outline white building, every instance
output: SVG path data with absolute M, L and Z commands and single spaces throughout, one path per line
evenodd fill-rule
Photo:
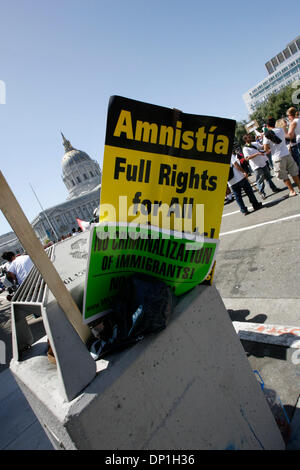
M 245 103 L 250 114 L 273 93 L 277 93 L 286 86 L 300 79 L 300 36 L 299 36 L 289 43 L 284 50 L 279 53 L 265 64 L 267 70 L 269 75 L 246 93 L 243 96 Z
M 12 251 L 17 254 L 20 254 L 24 251 L 22 246 L 15 234 L 14 232 L 9 232 L 0 236 L 0 265 L 7 261 L 1 259 L 1 255 L 6 251 Z
M 101 179 L 101 172 L 99 164 L 88 156 L 85 152 L 73 148 L 70 142 L 62 134 L 65 151 L 62 160 L 62 179 L 68 191 L 68 195 L 66 201 L 44 210 L 37 215 L 31 224 L 43 245 L 47 240 L 54 241 L 72 232 L 73 228 L 78 229 L 76 218 L 86 221 L 90 221 L 93 217 L 93 213 L 100 203 Z M 0 236 L 0 256 L 5 251 L 13 251 L 18 253 L 22 252 L 22 246 L 13 231 L 7 234 Z
M 94 208 L 99 207 L 100 200 L 101 178 L 101 172 L 99 164 L 88 156 L 85 152 L 73 148 L 70 142 L 62 134 L 65 153 L 62 159 L 62 179 L 69 193 L 66 201 L 40 212 L 32 222 L 32 225 L 39 239 L 43 242 L 47 239 L 54 241 L 58 238 L 65 236 L 74 228 L 78 229 L 76 218 L 86 221 L 92 220 Z

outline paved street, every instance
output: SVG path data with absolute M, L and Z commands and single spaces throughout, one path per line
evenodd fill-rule
M 300 283 L 300 271 L 298 267 L 300 256 L 300 195 L 293 198 L 287 198 L 288 191 L 284 189 L 281 193 L 273 195 L 267 187 L 267 193 L 271 195 L 264 201 L 262 209 L 247 216 L 241 214 L 235 201 L 224 206 L 219 248 L 214 282 L 220 293 L 233 323 L 237 322 L 300 327 L 299 289 Z M 11 357 L 10 322 L 10 306 L 5 299 L 5 295 L 0 293 L 0 339 L 4 340 L 7 346 L 7 365 L 0 365 L 1 395 L 0 420 L 8 422 L 8 430 L 0 429 L 0 448 L 5 449 L 11 448 L 48 449 L 51 445 L 10 374 L 7 368 Z M 299 406 L 300 372 L 299 365 L 293 363 L 292 354 L 295 350 L 286 347 L 253 341 L 242 341 L 245 350 L 253 370 L 258 369 L 265 382 L 266 388 L 276 390 L 285 406 L 289 418 L 292 422 L 292 436 L 290 448 L 300 449 L 300 411 Z M 277 183 L 279 187 L 285 188 L 282 184 Z M 34 327 L 39 328 L 38 322 Z
M 215 283 L 227 307 L 236 310 L 237 306 L 245 312 L 239 314 L 239 318 L 244 321 L 252 321 L 256 315 L 261 315 L 261 322 L 275 323 L 300 326 L 300 318 L 299 300 L 300 294 L 300 271 L 298 267 L 300 256 L 300 194 L 293 198 L 287 198 L 288 190 L 284 190 L 277 194 L 273 194 L 267 187 L 267 194 L 271 194 L 263 203 L 263 208 L 246 216 L 241 214 L 235 201 L 229 204 L 225 205 L 222 220 L 215 278 Z M 247 197 L 244 197 L 247 206 L 251 210 Z M 283 184 L 277 183 L 279 187 L 285 188 Z
M 263 208 L 246 216 L 241 214 L 235 201 L 224 206 L 220 237 L 220 245 L 216 261 L 215 284 L 219 290 L 232 321 L 263 325 L 276 325 L 300 327 L 300 271 L 298 265 L 300 257 L 300 194 L 293 198 L 287 198 L 288 190 L 284 189 L 281 193 L 273 194 L 267 187 L 268 198 L 263 201 Z M 300 449 L 300 405 L 299 401 L 300 385 L 300 366 L 294 363 L 293 358 L 297 350 L 273 344 L 272 336 L 268 337 L 272 344 L 262 343 L 262 335 L 253 335 L 251 341 L 242 341 L 252 369 L 258 369 L 268 389 L 276 390 L 292 423 L 292 435 L 290 448 Z M 249 210 L 253 210 L 245 196 L 245 202 Z M 283 184 L 276 181 L 278 187 L 285 188 Z

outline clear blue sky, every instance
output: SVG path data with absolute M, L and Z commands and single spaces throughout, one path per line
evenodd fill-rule
M 64 151 L 61 140 L 60 131 L 69 139 L 74 147 L 85 151 L 102 166 L 108 97 L 115 94 L 159 105 L 178 108 L 187 113 L 221 116 L 239 120 L 248 118 L 242 94 L 266 76 L 265 62 L 284 48 L 289 41 L 300 34 L 300 1 L 246 2 L 231 1 L 166 0 L 0 0 L 0 79 L 6 83 L 6 104 L 0 104 L 0 152 L 1 170 L 30 221 L 41 211 L 29 184 L 31 183 L 45 209 L 66 200 L 67 192 L 61 178 L 61 161 Z M 12 230 L 0 211 L 0 235 Z

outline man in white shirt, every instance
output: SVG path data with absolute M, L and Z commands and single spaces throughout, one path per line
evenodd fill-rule
M 21 255 L 16 257 L 12 252 L 13 256 L 10 261 L 9 271 L 7 272 L 13 279 L 18 285 L 21 285 L 24 281 L 29 273 L 33 265 L 32 261 L 28 255 Z
M 268 159 L 265 155 L 263 147 L 260 143 L 256 142 L 254 136 L 251 134 L 246 134 L 243 138 L 246 145 L 243 148 L 243 153 L 245 158 L 248 162 L 255 175 L 258 191 L 263 200 L 266 199 L 265 186 L 265 179 L 269 185 L 271 190 L 275 193 L 280 192 L 280 189 L 276 187 L 271 178 L 271 174 L 267 165 Z
M 233 170 L 233 176 L 228 182 L 229 185 L 235 197 L 236 201 L 239 206 L 240 210 L 242 214 L 247 215 L 251 213 L 248 210 L 243 201 L 242 194 L 242 190 L 244 190 L 249 200 L 253 207 L 254 211 L 258 210 L 262 207 L 262 203 L 258 202 L 254 194 L 251 186 L 248 180 L 248 175 L 241 166 L 237 155 L 233 154 L 231 158 L 231 166 Z
M 271 150 L 274 167 L 274 171 L 277 178 L 283 181 L 289 190 L 289 196 L 292 197 L 297 195 L 288 176 L 290 175 L 298 187 L 300 193 L 300 180 L 298 175 L 299 169 L 293 158 L 290 154 L 287 146 L 285 142 L 285 131 L 281 128 L 275 128 L 275 119 L 270 117 L 267 121 L 267 126 L 268 130 L 265 134 L 263 141 L 264 149 L 267 151 Z

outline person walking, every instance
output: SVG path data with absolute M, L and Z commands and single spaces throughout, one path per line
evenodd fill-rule
M 260 195 L 263 200 L 266 199 L 265 186 L 264 180 L 265 182 L 266 180 L 270 188 L 274 193 L 280 192 L 280 189 L 273 183 L 269 169 L 267 163 L 269 159 L 265 156 L 265 152 L 262 145 L 257 142 L 252 134 L 246 134 L 243 138 L 246 145 L 243 147 L 243 151 L 244 155 L 250 166 L 255 175 L 257 188 Z
M 298 166 L 299 170 L 299 177 L 300 175 L 300 119 L 296 116 L 298 115 L 296 107 L 292 107 L 287 110 L 287 115 L 289 122 L 289 127 L 287 130 L 287 126 L 283 127 L 285 133 L 285 137 L 290 140 L 290 147 L 291 153 L 294 159 Z
M 250 213 L 244 203 L 242 195 L 242 190 L 244 190 L 249 200 L 253 207 L 253 210 L 256 211 L 262 207 L 262 203 L 257 200 L 250 184 L 248 180 L 248 176 L 246 172 L 240 164 L 240 161 L 237 155 L 233 154 L 231 158 L 231 167 L 233 171 L 233 176 L 229 179 L 228 183 L 232 191 L 238 205 L 242 214 L 245 215 L 251 214 Z
M 282 180 L 289 189 L 289 197 L 293 197 L 297 195 L 292 185 L 289 175 L 290 175 L 298 187 L 300 193 L 300 179 L 298 175 L 299 169 L 296 163 L 291 155 L 285 142 L 285 133 L 283 128 L 275 128 L 275 118 L 269 118 L 267 121 L 267 126 L 268 130 L 265 134 L 263 141 L 264 149 L 266 151 L 271 151 L 275 175 L 278 179 Z

